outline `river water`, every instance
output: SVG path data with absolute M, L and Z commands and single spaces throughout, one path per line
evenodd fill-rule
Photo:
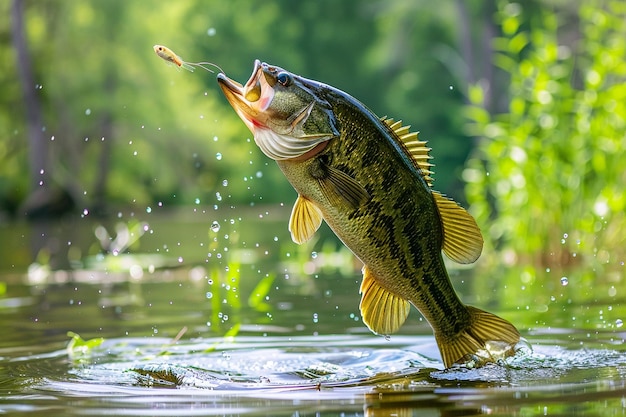
M 520 345 L 518 355 L 504 362 L 476 369 L 458 368 L 444 370 L 429 326 L 413 311 L 399 333 L 388 338 L 372 335 L 361 322 L 358 309 L 359 265 L 325 228 L 315 242 L 299 247 L 291 243 L 286 230 L 288 208 L 249 208 L 242 214 L 195 207 L 175 213 L 120 213 L 114 221 L 101 222 L 87 217 L 48 225 L 13 224 L 0 227 L 5 246 L 0 262 L 0 415 L 264 416 L 453 416 L 476 415 L 517 416 L 621 416 L 626 414 L 626 362 L 623 283 L 600 275 L 590 284 L 588 273 L 544 271 L 531 279 L 503 273 L 477 278 L 475 271 L 450 269 L 453 283 L 465 301 L 504 316 L 517 325 L 528 343 Z

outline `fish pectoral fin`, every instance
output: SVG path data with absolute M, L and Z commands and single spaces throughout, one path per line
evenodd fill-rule
M 289 229 L 293 241 L 298 244 L 302 244 L 310 239 L 320 226 L 323 218 L 322 214 L 318 207 L 309 200 L 299 194 L 292 210 L 289 223 Z
M 366 265 L 363 269 L 363 280 L 360 289 L 362 296 L 360 304 L 360 309 L 363 321 L 372 332 L 382 335 L 388 335 L 396 332 L 406 320 L 410 310 L 410 305 L 408 301 L 392 293 L 380 286 Z
M 326 177 L 318 179 L 322 192 L 328 201 L 334 206 L 343 206 L 353 210 L 357 208 L 370 199 L 370 195 L 362 185 L 350 176 L 338 169 L 329 167 Z
M 461 331 L 453 338 L 447 338 L 436 332 L 435 337 L 446 368 L 456 363 L 463 363 L 469 360 L 482 359 L 484 363 L 498 360 L 514 354 L 516 345 L 520 340 L 520 335 L 517 329 L 508 321 L 493 314 L 471 306 L 466 306 L 470 314 L 470 325 Z
M 465 209 L 458 205 L 455 201 L 444 196 L 438 192 L 433 191 L 433 195 L 442 221 L 444 238 L 443 241 L 443 252 L 451 259 L 462 264 L 467 264 L 475 262 L 479 257 L 482 251 L 483 243 L 482 235 L 474 219 Z

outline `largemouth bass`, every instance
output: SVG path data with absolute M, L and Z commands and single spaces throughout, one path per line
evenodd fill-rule
M 388 335 L 397 331 L 405 321 L 413 304 L 431 325 L 445 366 L 472 361 L 489 362 L 513 354 L 521 335 L 514 326 L 500 317 L 462 303 L 452 287 L 441 252 L 458 263 L 472 263 L 480 256 L 483 243 L 482 236 L 472 216 L 455 202 L 432 189 L 429 148 L 403 125 L 390 119 L 380 119 L 353 97 L 328 85 L 301 77 L 257 60 L 252 75 L 244 86 L 219 73 L 218 82 L 228 101 L 253 134 L 256 143 L 264 154 L 275 161 L 298 194 L 289 222 L 292 239 L 299 244 L 309 240 L 324 220 L 341 240 L 364 264 L 360 308 L 363 321 L 375 334 Z

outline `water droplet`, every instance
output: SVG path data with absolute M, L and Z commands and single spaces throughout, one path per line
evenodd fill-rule
M 313 259 L 317 258 L 318 254 L 317 252 L 313 252 L 312 251 L 311 256 Z
M 255 175 L 256 175 L 256 178 L 261 178 L 263 177 L 263 173 L 261 171 L 257 171 Z
M 219 232 L 220 228 L 220 224 L 216 221 L 214 221 L 211 225 L 210 227 L 213 232 Z
M 622 319 L 617 319 L 615 322 L 615 326 L 619 328 L 623 326 L 623 322 Z
M 216 32 L 216 29 L 212 27 L 207 30 L 207 35 L 210 36 L 215 36 Z
M 206 296 L 207 299 L 211 299 L 213 296 L 212 292 L 207 292 L 205 296 Z
M 87 108 L 85 111 L 85 115 L 89 116 L 91 113 L 91 109 Z
M 89 211 L 86 207 L 83 211 L 83 215 L 86 216 L 89 214 Z
M 200 199 L 198 198 L 197 197 L 194 201 L 196 205 L 199 205 L 200 203 Z
M 183 257 L 178 257 L 178 262 L 181 263 L 183 262 Z
M 149 207 L 146 207 L 146 211 L 147 213 L 151 213 L 152 210 L 151 207 L 147 206 Z
M 222 186 L 227 187 L 228 185 L 228 180 L 224 179 L 222 182 Z
M 217 160 L 221 160 L 222 158 L 222 154 L 218 152 L 217 154 L 216 152 L 216 158 Z
M 562 286 L 567 286 L 569 282 L 567 277 L 563 276 L 565 277 L 562 277 L 560 281 Z

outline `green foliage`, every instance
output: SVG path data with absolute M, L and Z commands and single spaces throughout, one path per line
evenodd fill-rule
M 67 336 L 71 338 L 66 348 L 69 357 L 76 362 L 81 362 L 91 357 L 93 350 L 98 347 L 104 342 L 104 338 L 95 338 L 87 340 L 82 339 L 82 337 L 74 332 L 68 331 Z
M 573 48 L 566 46 L 558 35 L 564 36 L 558 15 L 544 10 L 535 18 L 528 18 L 521 4 L 501 2 L 498 13 L 503 36 L 495 41 L 497 52 L 496 62 L 510 77 L 508 112 L 491 117 L 482 105 L 483 92 L 479 86 L 471 86 L 469 94 L 472 103 L 465 114 L 471 119 L 470 132 L 481 137 L 478 149 L 467 165 L 463 178 L 468 182 L 467 196 L 479 223 L 502 256 L 495 263 L 532 265 L 538 268 L 561 268 L 572 270 L 582 266 L 623 270 L 619 263 L 625 257 L 626 198 L 623 190 L 626 183 L 626 92 L 626 5 L 619 0 L 583 2 L 580 8 L 580 38 Z
M 25 2 L 25 22 L 29 52 L 33 61 L 37 92 L 43 108 L 45 137 L 50 141 L 50 173 L 55 184 L 70 190 L 80 207 L 92 208 L 104 203 L 144 208 L 161 203 L 166 206 L 196 204 L 216 205 L 291 202 L 294 193 L 281 174 L 255 146 L 248 131 L 223 98 L 213 75 L 199 70 L 192 74 L 164 64 L 152 51 L 152 44 L 166 44 L 188 61 L 211 61 L 219 64 L 233 79 L 244 81 L 249 77 L 254 58 L 271 62 L 308 77 L 321 80 L 351 93 L 377 112 L 412 124 L 432 145 L 438 167 L 437 187 L 444 190 L 455 180 L 454 170 L 445 166 L 461 167 L 471 142 L 463 139 L 460 110 L 462 98 L 447 65 L 443 61 L 441 51 L 453 51 L 455 15 L 451 5 L 434 10 L 428 2 L 391 1 L 384 4 L 370 0 L 295 2 L 290 0 L 209 2 L 129 2 L 121 0 L 75 2 L 62 0 L 54 2 Z M 0 211 L 14 211 L 29 193 L 28 154 L 23 107 L 7 19 L 0 23 L 0 105 Z M 1 2 L 0 11 L 8 16 L 11 2 Z

